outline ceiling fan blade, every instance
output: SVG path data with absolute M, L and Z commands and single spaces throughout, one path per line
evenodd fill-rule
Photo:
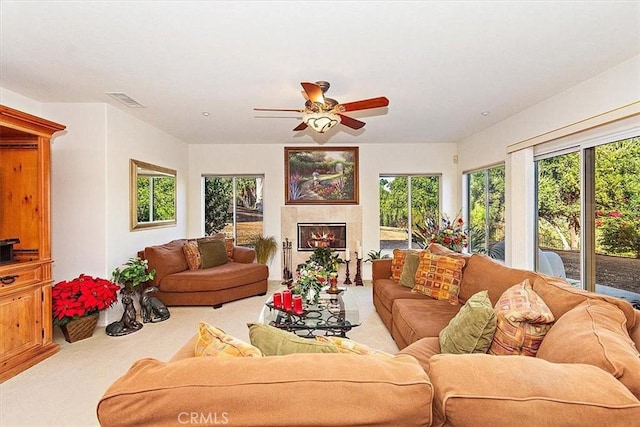
M 306 82 L 302 82 L 301 84 L 309 100 L 315 103 L 319 103 L 323 104 L 325 103 L 322 89 L 318 84 L 314 83 Z
M 259 111 L 272 111 L 291 112 L 297 112 L 301 113 L 305 111 L 306 110 L 300 109 L 283 109 L 263 108 L 255 108 L 252 110 Z
M 360 121 L 356 119 L 346 116 L 342 114 L 337 114 L 339 115 L 341 120 L 340 123 L 344 125 L 353 129 L 358 129 L 362 128 L 365 124 L 365 122 Z
M 304 130 L 309 126 L 305 123 L 303 122 L 301 122 L 298 126 L 293 129 L 293 131 L 300 131 Z
M 374 108 L 385 107 L 389 105 L 389 100 L 385 97 L 378 97 L 374 98 L 351 102 L 340 104 L 335 107 L 342 112 L 355 111 Z

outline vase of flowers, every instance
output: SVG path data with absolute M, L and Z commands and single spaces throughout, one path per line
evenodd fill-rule
M 112 280 L 116 283 L 122 285 L 121 294 L 130 296 L 133 302 L 139 298 L 139 289 L 140 285 L 154 278 L 156 273 L 155 269 L 148 271 L 148 260 L 137 257 L 131 258 L 123 265 L 114 269 L 112 273 Z M 135 307 L 132 303 L 131 307 L 133 314 L 137 316 Z
M 448 215 L 443 213 L 439 221 L 435 215 L 429 215 L 425 217 L 424 224 L 417 223 L 412 234 L 412 241 L 425 248 L 431 243 L 437 243 L 450 249 L 459 252 L 467 246 L 468 233 L 464 226 L 464 221 L 460 213 L 451 220 Z
M 56 284 L 52 289 L 52 301 L 53 323 L 59 326 L 68 342 L 73 342 L 91 337 L 97 323 L 100 311 L 112 306 L 117 300 L 117 293 L 119 286 L 108 280 L 89 276 L 83 274 L 70 281 L 63 281 Z
M 297 273 L 293 283 L 293 292 L 302 296 L 308 304 L 317 304 L 321 290 L 333 280 L 337 283 L 337 273 L 339 266 L 343 261 L 333 249 L 329 248 L 315 248 L 308 261 L 297 266 Z

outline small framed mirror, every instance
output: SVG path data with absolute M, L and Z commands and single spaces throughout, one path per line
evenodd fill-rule
M 171 169 L 136 160 L 130 159 L 130 208 L 131 230 L 159 227 L 176 226 L 177 187 L 177 172 Z

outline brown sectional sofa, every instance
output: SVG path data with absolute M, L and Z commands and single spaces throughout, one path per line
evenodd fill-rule
M 535 426 L 636 425 L 640 417 L 640 359 L 635 348 L 640 342 L 640 313 L 624 301 L 576 290 L 556 280 L 530 272 L 508 268 L 480 255 L 474 255 L 466 259 L 460 294 L 460 304 L 478 290 L 487 289 L 493 302 L 504 290 L 525 278 L 530 278 L 536 291 L 552 309 L 557 321 L 548 333 L 547 358 L 522 356 L 499 356 L 484 354 L 440 354 L 438 333 L 462 307 L 421 296 L 391 280 L 390 260 L 373 261 L 373 300 L 380 316 L 402 350 L 393 359 L 341 354 L 295 354 L 257 358 L 194 358 L 194 337 L 168 362 L 146 359 L 139 361 L 107 390 L 98 405 L 98 417 L 102 425 L 182 425 L 187 420 L 218 422 L 228 425 L 292 426 L 313 425 L 329 426 L 364 425 L 397 426 Z M 605 365 L 598 367 L 597 361 L 588 358 L 601 353 L 605 354 Z M 611 312 L 615 321 L 598 320 L 607 316 Z M 597 335 L 596 345 L 588 335 Z M 562 357 L 581 359 L 573 362 Z M 588 311 L 579 311 L 586 303 Z M 559 322 L 563 316 L 571 322 Z
M 269 271 L 266 265 L 255 263 L 255 251 L 250 248 L 234 246 L 229 261 L 219 266 L 189 270 L 183 250 L 186 239 L 178 239 L 162 245 L 150 246 L 139 252 L 139 256 L 147 260 L 149 269 L 156 269 L 156 274 L 153 280 L 149 282 L 147 286 L 156 286 L 159 290 L 155 295 L 169 306 L 212 305 L 216 309 L 224 303 L 256 295 L 264 295 L 267 291 Z

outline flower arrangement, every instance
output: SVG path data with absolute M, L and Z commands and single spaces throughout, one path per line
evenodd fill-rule
M 412 237 L 413 241 L 425 247 L 432 243 L 438 243 L 452 250 L 461 251 L 463 247 L 467 247 L 467 241 L 468 237 L 467 232 L 464 227 L 464 221 L 460 214 L 451 220 L 446 214 L 442 214 L 440 224 L 435 216 L 427 216 L 424 222 L 424 225 L 416 224 L 416 231 L 414 231 Z
M 56 284 L 52 289 L 52 300 L 53 322 L 56 325 L 63 326 L 73 320 L 86 316 L 95 314 L 113 305 L 117 300 L 117 292 L 121 287 L 108 280 L 89 276 L 82 274 L 80 276 L 70 281 L 62 281 Z
M 140 284 L 152 280 L 155 276 L 155 269 L 147 273 L 148 265 L 148 261 L 137 257 L 131 258 L 121 267 L 115 268 L 112 273 L 112 280 L 117 283 L 123 285 L 126 290 L 130 292 L 135 292 Z
M 337 279 L 339 265 L 344 262 L 334 250 L 330 248 L 315 248 L 312 254 L 306 262 L 297 266 L 297 274 L 293 282 L 293 292 L 302 296 L 309 303 L 315 304 L 318 300 L 323 287 L 327 286 L 332 279 Z

